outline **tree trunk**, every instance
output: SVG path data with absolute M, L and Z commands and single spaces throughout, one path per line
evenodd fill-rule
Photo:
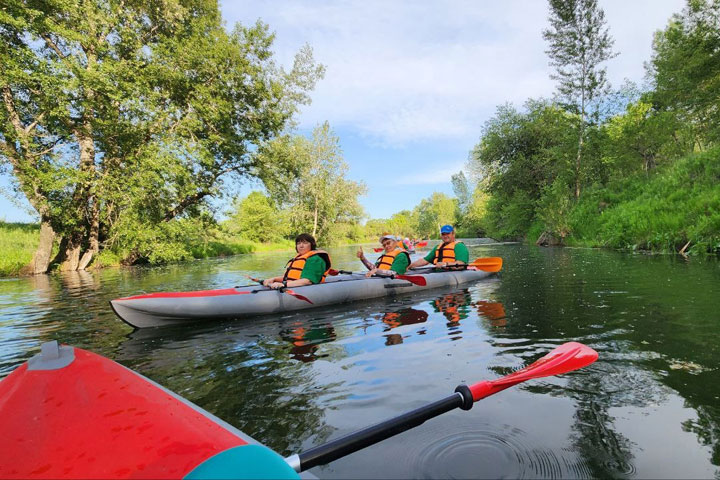
M 85 252 L 79 262 L 78 269 L 81 270 L 85 270 L 94 257 L 99 251 L 99 243 L 98 239 L 99 233 L 99 208 L 97 200 L 94 195 L 90 198 L 91 206 L 91 220 L 89 238 L 89 248 Z
M 316 235 L 318 218 L 318 208 L 317 203 L 316 203 L 314 211 L 313 231 L 312 235 L 315 239 Z
M 81 249 L 82 245 L 81 239 L 79 235 L 76 234 L 68 240 L 66 249 L 63 255 L 64 259 L 59 267 L 59 271 L 73 271 L 78 269 Z
M 75 132 L 78 142 L 80 153 L 80 168 L 82 172 L 87 173 L 88 177 L 84 179 L 77 186 L 74 194 L 72 207 L 76 213 L 78 223 L 73 232 L 67 237 L 68 241 L 63 260 L 59 267 L 59 271 L 71 271 L 78 270 L 81 264 L 80 257 L 83 245 L 89 243 L 92 251 L 92 244 L 90 239 L 92 230 L 96 228 L 94 224 L 99 220 L 95 217 L 100 214 L 95 210 L 99 207 L 94 200 L 93 192 L 95 188 L 95 147 L 92 135 L 92 127 L 87 121 L 83 129 Z M 89 263 L 94 252 L 90 251 L 89 257 L 85 259 L 85 266 Z M 88 209 L 90 209 L 90 218 L 88 218 Z M 91 115 L 92 111 L 86 113 Z
M 578 144 L 578 149 L 576 159 L 576 166 L 575 164 L 576 173 L 575 198 L 579 199 L 581 187 L 580 174 L 581 160 L 581 156 L 583 144 L 583 129 L 581 125 L 581 131 Z
M 41 217 L 40 241 L 31 261 L 19 271 L 21 275 L 34 275 L 48 272 L 53 244 L 55 237 L 55 233 L 47 217 Z

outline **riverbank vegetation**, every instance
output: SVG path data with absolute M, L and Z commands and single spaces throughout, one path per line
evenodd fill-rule
M 550 22 L 543 34 L 558 85 L 556 97 L 529 99 L 520 107 L 503 103 L 481 129 L 479 141 L 469 154 L 468 170 L 452 175 L 454 197 L 437 192 L 386 219 L 367 219 L 357 199 L 366 192 L 365 184 L 348 179 L 340 143 L 327 122 L 317 126 L 309 137 L 293 133 L 294 116 L 324 73 L 308 46 L 299 51 L 290 72 L 277 67 L 272 54 L 273 33 L 262 23 L 225 29 L 216 2 L 169 0 L 159 11 L 150 4 L 120 2 L 38 3 L 34 8 L 13 0 L 0 13 L 1 52 L 0 167 L 11 174 L 16 195 L 26 198 L 39 216 L 39 226 L 0 224 L 3 252 L 0 274 L 84 269 L 91 265 L 158 263 L 290 247 L 297 232 L 313 233 L 321 245 L 375 241 L 381 233 L 436 238 L 441 224 L 455 224 L 460 237 L 481 236 L 546 244 L 598 246 L 702 254 L 720 252 L 720 173 L 720 0 L 691 0 L 655 37 L 645 85 L 625 84 L 613 90 L 606 81 L 605 62 L 617 54 L 597 0 L 550 0 Z M 230 212 L 217 212 L 217 200 L 234 193 L 232 186 L 251 180 L 259 189 L 233 202 Z
M 643 90 L 629 83 L 614 91 L 602 89 L 604 70 L 599 64 L 583 66 L 584 55 L 603 61 L 613 56 L 602 14 L 595 0 L 551 1 L 551 27 L 545 34 L 559 82 L 557 99 L 529 99 L 520 110 L 512 105 L 501 105 L 482 130 L 481 139 L 471 153 L 470 166 L 478 185 L 476 190 L 485 194 L 485 212 L 469 227 L 500 239 L 519 239 L 546 244 L 582 245 L 699 254 L 720 253 L 720 143 L 720 0 L 690 0 L 683 12 L 673 16 L 665 29 L 655 34 L 652 60 L 646 65 L 648 84 Z M 594 91 L 579 92 L 583 83 L 596 87 Z M 571 31 L 586 31 L 585 38 L 580 38 Z

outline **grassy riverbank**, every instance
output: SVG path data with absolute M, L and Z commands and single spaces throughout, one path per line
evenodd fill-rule
M 30 262 L 39 241 L 39 224 L 12 223 L 0 222 L 0 277 L 16 276 L 24 265 Z M 294 246 L 293 242 L 289 240 L 269 243 L 262 243 L 218 235 L 214 235 L 204 241 L 189 247 L 189 255 L 184 260 L 208 258 L 258 252 L 292 250 Z M 108 267 L 121 265 L 123 256 L 111 250 L 103 250 L 93 263 L 93 267 Z
M 39 224 L 9 223 L 0 222 L 0 276 L 10 276 L 17 275 L 20 269 L 30 261 L 37 246 L 39 241 L 39 233 L 40 229 Z
M 720 148 L 685 157 L 666 167 L 647 174 L 640 174 L 619 179 L 602 188 L 588 189 L 570 214 L 571 235 L 566 243 L 573 245 L 667 252 L 682 252 L 693 254 L 720 253 Z

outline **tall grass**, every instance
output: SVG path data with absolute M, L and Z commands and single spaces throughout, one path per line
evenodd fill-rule
M 17 275 L 22 267 L 29 263 L 39 242 L 39 234 L 40 228 L 39 224 L 9 223 L 0 221 L 0 276 L 12 276 Z
M 678 252 L 687 246 L 686 252 L 693 254 L 720 253 L 720 147 L 709 151 L 682 158 L 667 168 L 654 172 L 650 175 L 642 174 L 617 180 L 601 188 L 588 189 L 571 214 L 572 236 L 569 243 L 584 245 L 669 252 Z

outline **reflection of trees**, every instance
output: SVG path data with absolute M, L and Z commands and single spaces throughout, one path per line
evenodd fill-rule
M 133 332 L 127 342 L 121 345 L 118 357 L 123 363 L 195 403 L 283 454 L 291 453 L 299 447 L 303 439 L 315 438 L 314 443 L 324 441 L 331 431 L 324 422 L 324 407 L 318 404 L 320 398 L 332 393 L 337 385 L 330 383 L 315 384 L 312 370 L 301 362 L 288 361 L 287 343 L 276 341 L 281 336 L 276 322 L 264 321 L 251 328 L 246 326 L 223 328 L 219 325 L 192 330 L 188 327 L 173 329 L 150 329 Z
M 504 334 L 533 341 L 551 338 L 584 341 L 593 347 L 608 341 L 621 344 L 601 354 L 601 359 L 620 351 L 624 356 L 612 363 L 606 363 L 605 383 L 611 378 L 618 384 L 604 390 L 597 390 L 582 400 L 578 424 L 578 446 L 584 434 L 589 436 L 582 449 L 599 469 L 595 475 L 622 476 L 621 472 L 601 466 L 604 460 L 612 463 L 612 445 L 617 444 L 622 452 L 619 463 L 630 461 L 632 449 L 611 430 L 605 409 L 591 409 L 591 401 L 618 406 L 634 405 L 644 409 L 660 400 L 664 388 L 677 393 L 699 418 L 683 422 L 682 428 L 696 435 L 699 443 L 712 449 L 711 463 L 720 466 L 720 407 L 717 400 L 720 372 L 717 368 L 718 320 L 715 301 L 719 294 L 716 262 L 695 262 L 691 265 L 668 256 L 638 256 L 609 251 L 574 249 L 540 249 L 523 247 L 516 251 L 516 257 L 508 260 L 494 296 L 513 305 L 512 320 L 505 328 Z M 673 363 L 697 367 L 673 369 L 668 365 Z M 608 448 L 601 448 L 603 431 L 607 434 Z M 599 400 L 600 395 L 608 395 L 607 399 Z

